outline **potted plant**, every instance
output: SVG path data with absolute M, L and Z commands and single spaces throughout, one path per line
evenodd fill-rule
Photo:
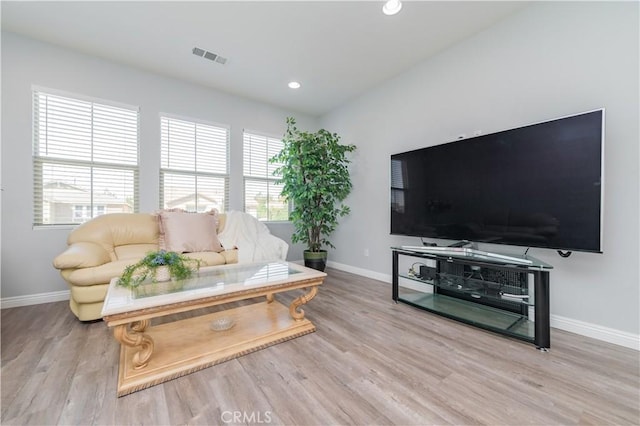
M 342 203 L 352 189 L 348 166 L 350 162 L 346 154 L 355 150 L 355 145 L 343 145 L 339 143 L 340 137 L 336 134 L 323 129 L 314 133 L 297 130 L 295 118 L 287 117 L 287 129 L 283 138 L 283 147 L 280 153 L 269 160 L 279 165 L 273 174 L 279 177 L 278 183 L 283 185 L 282 195 L 294 204 L 289 217 L 295 229 L 291 242 L 303 242 L 308 246 L 304 253 L 305 265 L 323 271 L 326 265 L 327 252 L 323 247 L 335 248 L 327 238 L 338 226 L 338 218 L 347 215 L 350 211 L 349 207 Z
M 129 288 L 136 288 L 146 281 L 151 283 L 166 281 L 171 279 L 182 280 L 189 278 L 200 265 L 200 261 L 196 259 L 192 259 L 171 251 L 160 250 L 148 253 L 145 257 L 135 264 L 126 267 L 122 276 L 118 279 L 117 284 Z

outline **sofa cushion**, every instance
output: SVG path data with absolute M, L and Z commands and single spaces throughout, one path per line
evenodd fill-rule
M 223 265 L 227 263 L 227 260 L 225 254 L 228 253 L 224 251 L 222 252 L 207 252 L 189 253 L 185 253 L 185 257 L 196 259 L 201 261 L 200 267 Z
M 65 280 L 73 286 L 93 286 L 97 284 L 108 284 L 112 278 L 121 276 L 126 266 L 136 263 L 139 259 L 123 259 L 95 267 L 90 268 L 70 269 L 61 270 L 61 274 Z M 207 252 L 189 253 L 185 256 L 192 258 L 202 260 L 201 266 L 211 266 L 222 265 L 230 263 L 237 263 L 237 250 L 228 250 L 220 252 Z
M 101 313 L 103 305 L 103 302 L 81 303 L 76 301 L 72 298 L 70 298 L 69 303 L 70 309 L 76 316 L 80 321 L 92 321 L 98 319 L 102 317 Z
M 121 260 L 133 259 L 136 262 L 142 258 L 148 253 L 157 250 L 158 248 L 157 244 L 128 244 L 126 245 L 118 246 L 114 248 L 115 253 L 118 259 Z
M 71 299 L 78 303 L 100 303 L 104 301 L 109 285 L 107 284 L 100 284 L 102 285 L 80 286 L 71 286 L 70 291 Z
M 141 213 L 112 213 L 99 216 L 84 223 L 79 226 L 69 234 L 67 241 L 69 245 L 80 242 L 90 242 L 100 245 L 109 255 L 112 261 L 119 259 L 115 251 L 115 247 L 123 245 L 134 244 L 150 244 L 154 245 L 158 243 L 158 224 L 156 219 L 153 215 Z
M 161 211 L 158 216 L 160 229 L 162 236 L 159 240 L 161 245 L 160 248 L 168 251 L 172 251 L 180 253 L 197 252 L 220 252 L 224 250 L 218 239 L 217 234 L 218 221 L 217 212 L 211 213 L 191 213 L 172 211 Z

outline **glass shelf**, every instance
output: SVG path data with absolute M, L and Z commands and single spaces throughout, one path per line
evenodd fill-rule
M 528 293 L 528 289 L 509 285 L 505 285 L 485 280 L 459 276 L 445 273 L 438 273 L 435 280 L 425 280 L 412 276 L 404 274 L 399 274 L 399 277 L 430 286 L 436 286 L 443 289 L 455 292 L 479 299 L 484 298 L 505 302 L 530 306 L 535 306 L 535 301 L 533 295 Z
M 413 276 L 405 274 L 399 274 L 398 276 L 401 278 L 407 279 L 413 281 L 424 284 L 429 285 L 434 285 L 433 280 L 424 280 L 420 278 Z
M 525 316 L 479 304 L 470 304 L 466 301 L 439 294 L 415 292 L 403 288 L 398 300 L 444 316 L 471 324 L 478 327 L 498 332 L 529 341 L 533 341 L 535 333 L 535 324 Z

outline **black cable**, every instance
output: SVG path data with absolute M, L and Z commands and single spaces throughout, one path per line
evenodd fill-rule
M 413 268 L 417 265 L 423 266 L 427 267 L 428 266 L 424 263 L 420 262 L 416 262 L 412 264 L 409 270 L 409 276 L 413 276 L 417 278 L 420 278 L 420 270 L 417 271 Z
M 565 258 L 569 257 L 572 253 L 572 251 L 565 251 L 557 250 L 557 252 L 561 257 Z

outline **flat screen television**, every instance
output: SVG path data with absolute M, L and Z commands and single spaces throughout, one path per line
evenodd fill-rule
M 603 149 L 604 143 L 604 109 L 601 109 L 526 126 L 391 155 L 391 234 L 429 238 L 468 241 L 574 251 L 602 252 Z

